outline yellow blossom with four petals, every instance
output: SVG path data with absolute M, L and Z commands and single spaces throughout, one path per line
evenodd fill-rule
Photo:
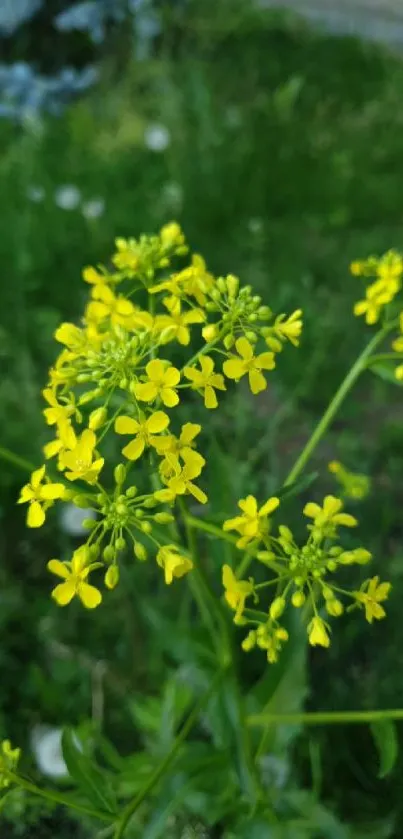
M 28 527 L 35 528 L 42 526 L 45 520 L 45 512 L 47 508 L 51 506 L 54 500 L 63 498 L 65 494 L 65 488 L 63 484 L 46 481 L 45 472 L 45 465 L 31 473 L 31 478 L 29 483 L 22 487 L 18 503 L 28 503 L 27 522 Z
M 88 583 L 87 580 L 90 572 L 95 568 L 99 567 L 99 563 L 88 563 L 88 548 L 84 545 L 74 551 L 71 561 L 62 562 L 57 559 L 53 559 L 48 562 L 47 567 L 50 572 L 63 579 L 63 583 L 58 584 L 52 592 L 52 596 L 60 606 L 64 606 L 70 603 L 74 596 L 78 596 L 81 601 L 86 608 L 91 609 L 97 607 L 101 602 L 102 596 L 98 589 Z
M 215 390 L 226 390 L 223 374 L 214 372 L 214 362 L 211 357 L 204 355 L 199 358 L 200 370 L 195 367 L 184 367 L 184 374 L 192 383 L 192 389 L 199 391 L 204 395 L 204 403 L 206 408 L 213 409 L 218 406 L 218 402 Z
M 238 356 L 233 355 L 223 363 L 223 373 L 230 379 L 238 380 L 247 374 L 249 379 L 249 385 L 252 393 L 257 394 L 267 388 L 267 382 L 261 370 L 272 370 L 275 366 L 274 352 L 264 352 L 257 356 L 254 355 L 253 347 L 245 337 L 239 337 L 235 343 L 235 347 L 238 353 Z
M 146 447 L 151 446 L 157 449 L 157 444 L 159 440 L 158 435 L 165 431 L 169 424 L 169 417 L 163 411 L 156 411 L 147 418 L 143 417 L 138 420 L 125 415 L 118 417 L 115 422 L 115 433 L 133 435 L 134 439 L 125 446 L 122 450 L 122 454 L 131 461 L 136 460 L 141 457 Z

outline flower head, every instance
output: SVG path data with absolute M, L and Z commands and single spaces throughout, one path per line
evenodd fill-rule
M 157 554 L 157 564 L 164 569 L 165 579 L 166 584 L 171 584 L 174 578 L 180 578 L 190 571 L 193 567 L 193 563 L 190 558 L 182 555 L 177 547 L 173 545 L 167 545 L 160 548 Z
M 134 392 L 137 399 L 147 402 L 152 402 L 159 397 L 165 406 L 172 408 L 179 403 L 179 399 L 176 388 L 180 380 L 180 372 L 168 362 L 159 359 L 155 359 L 148 362 L 145 369 L 147 378 L 146 382 L 137 383 L 134 387 Z
M 275 366 L 274 354 L 271 352 L 264 352 L 257 356 L 254 356 L 253 348 L 249 341 L 245 337 L 241 337 L 234 343 L 239 356 L 233 355 L 223 363 L 223 371 L 227 378 L 238 380 L 245 375 L 248 374 L 250 389 L 254 395 L 267 388 L 267 383 L 261 370 L 272 370 Z
M 331 495 L 325 497 L 322 507 L 316 503 L 312 502 L 307 503 L 303 511 L 304 515 L 313 519 L 313 523 L 312 528 L 322 535 L 330 536 L 334 535 L 338 526 L 353 527 L 357 525 L 357 520 L 349 514 L 342 512 L 343 508 L 343 502 L 339 499 Z
M 125 415 L 118 417 L 115 422 L 115 431 L 119 434 L 127 434 L 134 435 L 134 439 L 123 448 L 122 454 L 130 460 L 137 460 L 143 453 L 146 446 L 152 446 L 157 448 L 159 438 L 157 436 L 166 430 L 169 424 L 169 417 L 163 411 L 156 411 L 147 418 L 143 417 L 142 419 L 138 420 Z
M 177 496 L 189 493 L 198 501 L 203 504 L 207 502 L 207 496 L 192 480 L 199 476 L 205 463 L 200 462 L 204 459 L 199 454 L 190 449 L 182 453 L 183 466 L 175 455 L 167 454 L 161 470 L 161 475 L 162 479 L 166 485 L 166 489 L 158 490 L 155 494 L 156 498 L 163 501 L 172 500 Z M 167 471 L 167 465 L 171 468 Z
M 222 571 L 222 580 L 225 591 L 224 595 L 228 604 L 236 613 L 234 617 L 234 623 L 238 622 L 241 617 L 245 607 L 246 598 L 253 593 L 253 582 L 238 580 L 229 565 L 224 565 Z
M 201 356 L 199 360 L 201 370 L 199 370 L 194 367 L 184 367 L 184 374 L 192 383 L 192 388 L 204 394 L 204 403 L 206 408 L 213 409 L 218 406 L 218 402 L 215 390 L 226 390 L 224 378 L 221 374 L 214 372 L 214 362 L 212 358 L 208 356 Z
M 367 496 L 370 490 L 370 480 L 366 475 L 352 472 L 337 461 L 332 461 L 328 464 L 328 468 L 331 473 L 335 475 L 336 479 L 343 489 L 344 494 L 348 497 L 355 500 L 362 500 Z
M 364 606 L 366 620 L 371 624 L 374 618 L 378 620 L 384 618 L 386 614 L 384 609 L 380 604 L 387 599 L 391 586 L 390 582 L 379 583 L 379 576 L 375 576 L 364 583 L 360 591 L 354 593 L 356 600 Z
M 70 603 L 74 596 L 78 596 L 85 607 L 91 609 L 101 604 L 102 596 L 98 589 L 88 583 L 87 580 L 89 574 L 94 568 L 98 567 L 98 563 L 88 563 L 88 548 L 84 545 L 74 551 L 71 562 L 62 562 L 57 559 L 50 560 L 47 565 L 49 571 L 65 581 L 57 585 L 52 592 L 52 596 L 60 606 L 64 606 Z
M 44 465 L 31 474 L 31 478 L 29 483 L 22 487 L 20 497 L 17 503 L 28 503 L 27 522 L 28 527 L 35 528 L 42 526 L 45 520 L 45 512 L 52 504 L 54 500 L 63 498 L 65 491 L 64 484 L 51 482 L 46 478 Z
M 96 437 L 94 432 L 90 429 L 85 429 L 79 438 L 75 440 L 75 444 L 72 449 L 63 451 L 60 457 L 62 468 L 68 470 L 65 474 L 70 481 L 83 480 L 90 484 L 94 484 L 97 481 L 99 473 L 104 465 L 104 458 L 95 456 Z
M 241 537 L 237 542 L 237 547 L 242 548 L 246 547 L 250 542 L 258 538 L 260 539 L 268 533 L 269 529 L 269 523 L 268 518 L 277 508 L 280 502 L 277 497 L 269 498 L 259 510 L 256 498 L 250 494 L 246 499 L 242 499 L 237 503 L 243 514 L 232 519 L 225 521 L 223 527 L 224 531 L 233 530 L 237 530 Z

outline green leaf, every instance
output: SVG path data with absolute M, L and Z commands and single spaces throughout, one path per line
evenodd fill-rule
M 370 726 L 372 735 L 379 755 L 379 764 L 378 778 L 385 778 L 392 770 L 396 762 L 398 754 L 398 742 L 395 725 L 393 721 L 384 719 L 373 722 Z
M 393 362 L 380 361 L 373 364 L 371 364 L 369 368 L 371 372 L 378 376 L 383 380 L 396 386 L 401 387 L 403 386 L 403 381 L 398 380 L 395 375 L 395 371 L 397 364 Z
M 82 752 L 78 746 L 74 736 L 74 732 L 70 729 L 64 729 L 62 737 L 62 750 L 64 759 L 70 775 L 77 785 L 80 790 L 97 808 L 110 813 L 116 813 L 117 809 L 114 795 L 104 774 L 94 761 Z
M 285 486 L 273 494 L 282 499 L 288 498 L 300 494 L 313 484 L 319 476 L 319 472 L 315 471 L 303 476 L 292 483 Z

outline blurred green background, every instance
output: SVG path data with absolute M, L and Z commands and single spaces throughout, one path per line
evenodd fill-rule
M 98 19 L 98 29 L 54 25 L 54 20 L 74 4 L 47 2 L 15 27 L 3 30 L 4 59 L 0 75 L 5 91 L 0 109 L 0 446 L 38 464 L 45 435 L 41 414 L 41 389 L 55 352 L 52 334 L 59 321 L 78 318 L 85 294 L 80 275 L 82 266 L 108 260 L 115 236 L 137 236 L 175 218 L 182 224 L 192 249 L 203 254 L 213 273 L 237 273 L 277 312 L 303 307 L 305 326 L 300 350 L 284 353 L 268 392 L 252 405 L 244 391 L 228 398 L 223 411 L 212 419 L 209 445 L 216 461 L 229 467 L 231 478 L 223 487 L 220 467 L 210 475 L 212 505 L 228 514 L 244 490 L 264 496 L 278 487 L 349 366 L 370 335 L 366 326 L 351 315 L 360 288 L 348 269 L 350 260 L 401 246 L 403 214 L 403 65 L 400 57 L 376 45 L 315 32 L 294 15 L 256 8 L 245 0 L 191 0 L 187 2 L 131 3 L 129 27 L 125 13 Z M 176 653 L 165 650 L 155 611 L 156 597 L 168 614 L 174 616 L 182 597 L 180 589 L 154 592 L 153 577 L 128 576 L 122 608 L 117 616 L 118 595 L 93 618 L 74 606 L 59 613 L 50 600 L 46 560 L 77 543 L 55 516 L 44 532 L 26 532 L 23 511 L 14 505 L 26 472 L 17 465 L 2 459 L 0 474 L 0 626 L 0 733 L 24 747 L 33 766 L 32 733 L 39 724 L 90 726 L 101 700 L 105 728 L 118 746 L 135 749 L 144 720 L 135 712 L 133 696 L 156 694 L 175 667 Z M 372 495 L 356 509 L 363 541 L 375 555 L 375 571 L 394 582 L 387 619 L 374 628 L 346 618 L 328 653 L 311 652 L 309 688 L 290 686 L 312 710 L 403 706 L 403 630 L 400 608 L 403 593 L 402 502 L 403 436 L 401 391 L 367 374 L 345 405 L 312 464 L 321 474 L 311 491 L 317 495 L 333 487 L 326 465 L 333 457 L 372 477 Z M 312 730 L 295 738 L 286 761 L 299 790 L 313 790 L 337 817 L 337 826 L 323 826 L 313 807 L 311 833 L 294 831 L 292 837 L 402 837 L 401 766 L 386 780 L 377 780 L 377 755 L 367 730 L 342 728 Z M 91 837 L 87 827 L 65 813 L 30 804 L 18 793 L 4 810 L 1 837 Z M 185 813 L 162 835 L 176 838 L 236 836 Z M 96 67 L 98 80 L 88 86 L 59 75 L 66 66 L 85 73 L 88 65 Z M 265 663 L 246 660 L 240 666 L 245 688 Z M 4 83 L 5 67 L 18 63 L 17 81 Z M 42 96 L 45 78 L 59 79 L 47 97 Z M 39 95 L 27 67 L 41 79 Z M 269 835 L 257 827 L 252 839 Z

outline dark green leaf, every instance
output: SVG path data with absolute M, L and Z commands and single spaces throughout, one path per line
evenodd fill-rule
M 112 790 L 105 775 L 92 759 L 91 759 L 81 751 L 76 742 L 73 731 L 69 729 L 65 729 L 62 738 L 62 746 L 63 756 L 70 775 L 76 783 L 78 787 L 97 808 L 112 813 L 116 813 L 116 804 Z
M 385 778 L 392 770 L 395 764 L 398 754 L 398 743 L 395 724 L 392 720 L 377 720 L 370 725 L 371 731 L 379 756 L 379 765 L 378 778 Z

